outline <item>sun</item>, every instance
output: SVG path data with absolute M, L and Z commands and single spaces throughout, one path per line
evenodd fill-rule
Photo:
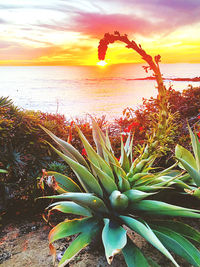
M 107 65 L 108 64 L 104 61 L 102 60 L 98 62 L 97 61 L 97 65 L 103 67 Z

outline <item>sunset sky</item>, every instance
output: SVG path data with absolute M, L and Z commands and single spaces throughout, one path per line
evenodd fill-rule
M 163 63 L 168 63 L 185 62 L 200 63 L 200 0 L 83 0 L 7 0 L 5 1 L 0 1 L 0 65 L 94 65 L 98 62 L 97 55 L 97 48 L 100 37 L 101 39 L 106 31 L 111 33 L 117 29 L 121 34 L 127 33 L 130 38 L 141 44 L 144 49 L 151 55 L 161 54 Z M 107 56 L 107 62 L 111 64 L 122 63 L 137 63 L 141 59 L 132 51 L 127 49 L 124 44 L 120 43 L 110 45 Z

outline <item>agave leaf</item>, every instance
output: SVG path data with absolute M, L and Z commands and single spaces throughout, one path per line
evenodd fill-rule
M 64 201 L 62 202 L 57 202 L 52 204 L 45 209 L 47 209 L 51 208 L 51 210 L 56 210 L 60 211 L 64 213 L 72 214 L 84 216 L 88 216 L 86 217 L 92 216 L 92 213 L 87 209 L 73 202 L 69 201 Z
M 126 190 L 130 190 L 131 186 L 130 188 L 130 184 L 129 181 L 122 176 L 118 175 L 118 186 L 121 192 L 128 191 Z
M 135 180 L 134 186 L 143 185 L 143 184 L 147 185 L 147 184 L 152 182 L 152 181 L 156 182 L 155 181 L 154 175 L 150 174 L 146 175 L 142 177 L 136 181 Z
M 82 233 L 74 240 L 66 250 L 61 260 L 58 265 L 58 267 L 63 267 L 67 265 L 77 254 L 80 251 L 89 244 L 92 240 L 96 236 L 98 232 L 98 228 L 97 227 L 93 227 L 95 228 L 89 230 L 89 231 Z
M 184 189 L 191 189 L 191 187 L 186 183 L 185 183 L 182 181 L 178 179 L 175 179 L 174 182 L 174 184 L 179 186 L 180 187 Z
M 157 186 L 151 185 L 153 186 L 149 185 L 141 185 L 143 186 L 139 186 L 135 187 L 134 185 L 134 188 L 141 191 L 148 192 L 152 192 L 164 189 L 168 188 L 167 187 L 161 186 Z
M 189 173 L 191 177 L 199 188 L 200 186 L 200 173 L 196 170 L 183 159 L 179 159 L 181 158 L 177 159 L 180 161 L 183 166 L 187 171 Z
M 102 146 L 100 140 L 99 132 L 97 128 L 99 126 L 95 125 L 97 124 L 93 118 L 92 120 L 92 127 L 93 125 L 92 130 L 93 140 L 94 140 L 97 150 L 98 155 L 103 158 L 104 156 Z M 105 143 L 105 140 L 104 141 Z
M 79 186 L 69 177 L 65 175 L 56 172 L 50 171 L 48 171 L 47 174 L 47 176 L 54 176 L 55 179 L 58 185 L 58 189 L 56 188 L 57 191 L 63 191 L 60 193 L 71 192 L 81 192 L 81 190 Z
M 164 202 L 153 200 L 143 200 L 139 202 L 137 202 L 134 204 L 130 205 L 130 208 L 133 210 L 139 210 L 145 212 L 145 214 L 165 215 L 172 216 L 190 217 L 195 218 L 200 218 L 200 212 L 199 210 L 184 208 L 179 206 L 168 204 Z
M 59 138 L 50 131 L 41 125 L 39 126 L 57 143 L 64 154 L 72 159 L 77 161 L 78 162 L 82 165 L 89 169 L 89 167 L 83 156 L 70 144 Z
M 80 205 L 95 211 L 96 212 L 104 213 L 108 213 L 108 210 L 105 205 L 103 201 L 99 198 L 90 193 L 64 193 L 64 194 L 49 196 L 39 197 L 38 199 L 44 198 L 55 199 L 63 199 L 72 201 Z
M 85 218 L 83 219 L 79 219 L 67 220 L 58 224 L 50 231 L 49 236 L 49 243 L 51 244 L 56 241 L 60 239 L 65 238 L 72 235 L 83 232 L 89 232 L 91 228 L 98 224 L 98 222 L 93 219 L 95 218 Z
M 174 172 L 178 172 L 177 175 L 182 172 L 175 170 L 174 169 L 177 165 L 177 161 L 176 163 L 167 168 L 156 174 L 155 175 L 156 178 L 164 175 L 169 175 L 169 176 L 173 175 Z
M 137 266 L 146 267 L 150 267 L 146 259 L 138 247 L 128 238 L 126 246 L 122 249 L 122 252 L 124 256 L 126 263 L 128 267 L 139 267 Z
M 117 186 L 113 179 L 106 173 L 101 170 L 101 169 L 96 166 L 91 162 L 92 166 L 96 173 L 99 178 L 100 182 L 100 184 L 102 184 L 106 192 L 110 195 L 114 190 L 118 190 Z
M 49 144 L 62 159 L 65 160 L 75 173 L 81 184 L 85 190 L 86 192 L 90 192 L 94 193 L 98 196 L 102 197 L 103 196 L 103 192 L 99 184 L 94 176 L 89 172 L 87 168 L 75 161 L 70 158 L 59 151 L 54 147 L 50 144 Z
M 110 221 L 110 219 L 104 219 L 104 223 L 105 225 L 102 232 L 102 239 L 105 250 L 106 257 L 109 264 L 111 264 L 112 261 L 114 257 L 114 255 L 118 254 L 121 250 L 125 246 L 127 242 L 127 238 L 126 231 L 125 229 L 114 222 Z
M 165 247 L 182 257 L 186 260 L 192 265 L 198 267 L 200 266 L 200 253 L 195 247 L 195 246 L 186 239 L 179 234 L 172 230 L 164 227 L 158 226 L 153 226 L 153 229 L 155 233 L 161 241 L 165 246 Z
M 127 180 L 126 178 L 127 176 L 126 177 L 126 172 L 122 169 L 118 161 L 118 164 L 112 163 L 111 161 L 111 166 L 113 166 L 114 171 L 116 175 L 122 177 Z
M 106 128 L 106 145 L 109 151 L 112 151 L 110 152 L 114 153 L 112 148 L 110 139 L 109 138 L 108 131 Z
M 128 180 L 133 183 L 134 182 L 138 181 L 140 179 L 148 175 L 148 177 L 151 177 L 152 175 L 149 176 L 147 172 L 142 172 L 144 173 L 137 173 L 133 175 L 129 173 L 127 176 Z
M 93 164 L 99 168 L 100 168 L 106 173 L 114 180 L 114 178 L 112 170 L 108 164 L 104 161 L 102 157 L 98 155 L 89 143 L 79 128 L 77 126 L 79 136 L 86 150 L 88 157 L 88 158 Z
M 163 245 L 147 224 L 146 225 L 141 222 L 130 217 L 124 216 L 119 216 L 126 225 L 134 231 L 136 232 L 143 237 L 156 248 L 161 252 L 174 263 L 175 266 L 179 266 L 176 262 L 172 256 L 169 252 Z
M 134 189 L 131 189 L 123 193 L 128 197 L 130 203 L 134 203 L 138 201 L 142 201 L 141 200 L 146 198 L 150 196 L 151 195 L 155 194 L 158 192 L 148 193 Z
M 127 173 L 129 172 L 130 166 L 129 160 L 127 154 L 126 154 L 122 138 L 121 136 L 121 152 L 120 163 L 123 170 Z
M 156 221 L 152 221 L 152 224 L 150 222 L 150 226 L 152 225 L 152 229 L 154 224 L 155 225 L 166 227 L 171 229 L 177 233 L 178 233 L 184 236 L 200 243 L 200 232 L 199 232 L 190 226 L 181 222 L 177 221 L 165 220 L 160 220 Z
M 109 151 L 113 152 L 111 145 L 111 143 L 109 139 L 108 133 L 106 130 L 106 137 L 99 126 L 96 121 L 92 118 L 93 134 L 94 140 L 96 144 L 96 146 L 98 146 L 102 147 L 102 143 Z M 97 140 L 95 140 L 95 137 L 97 137 Z
M 197 169 L 199 172 L 200 170 L 200 145 L 197 137 L 196 134 L 193 133 L 188 123 L 188 127 L 190 135 L 191 140 L 194 153 L 196 161 Z
M 129 148 L 127 155 L 129 158 L 131 163 L 132 161 L 133 163 L 133 136 L 132 136 Z
M 127 139 L 125 143 L 124 149 L 126 154 L 128 154 L 129 149 L 131 141 L 131 137 L 130 139 L 131 136 L 129 132 L 128 135 Z M 121 141 L 124 141 L 122 139 L 121 137 Z
M 197 170 L 197 166 L 196 161 L 194 157 L 191 152 L 186 149 L 180 145 L 176 145 L 175 151 L 175 155 L 178 159 L 182 159 L 186 161 L 186 162 L 196 170 Z M 178 164 L 180 168 L 185 169 L 184 166 L 180 163 Z

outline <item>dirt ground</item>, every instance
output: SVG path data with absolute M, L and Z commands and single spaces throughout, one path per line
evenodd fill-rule
M 0 267 L 53 267 L 52 258 L 49 253 L 48 240 L 48 234 L 51 228 L 44 221 L 40 216 L 34 216 L 34 218 L 29 217 L 25 219 L 19 218 L 7 222 L 1 227 L 0 236 Z M 94 241 L 91 245 L 86 248 L 77 255 L 72 262 L 67 265 L 67 267 L 107 267 L 111 265 L 107 264 L 103 248 L 100 242 Z M 134 241 L 142 250 L 146 256 L 150 256 L 159 263 L 161 267 L 170 267 L 175 266 L 170 262 L 166 258 L 150 245 L 145 242 L 144 239 L 136 234 L 130 233 Z M 66 249 L 68 243 L 72 241 L 70 238 L 69 239 L 56 242 L 57 255 Z M 123 255 L 116 255 L 111 266 L 113 267 L 125 267 L 126 265 L 122 256 Z M 181 267 L 189 267 L 189 264 L 176 257 Z M 198 229 L 200 228 L 199 220 L 192 221 L 193 226 Z

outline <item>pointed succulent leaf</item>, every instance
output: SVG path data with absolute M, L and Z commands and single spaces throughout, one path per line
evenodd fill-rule
M 123 227 L 113 222 L 109 219 L 104 219 L 104 223 L 105 225 L 102 232 L 102 239 L 105 250 L 106 257 L 109 264 L 111 264 L 112 261 L 114 257 L 114 255 L 118 254 L 125 246 L 127 242 L 127 238 L 126 231 Z
M 145 172 L 141 173 L 137 173 L 133 175 L 129 174 L 127 176 L 129 181 L 131 182 L 135 182 L 141 178 L 146 176 L 149 174 L 147 172 L 143 173 Z
M 154 185 L 150 186 L 152 185 L 141 185 L 143 186 L 139 186 L 135 187 L 134 185 L 134 188 L 140 191 L 149 192 L 153 192 L 158 191 L 164 189 L 168 188 L 167 187 Z
M 183 258 L 191 264 L 191 265 L 196 267 L 200 266 L 200 253 L 193 244 L 189 242 L 186 238 L 182 237 L 181 235 L 170 229 L 163 227 L 159 226 L 155 226 L 154 225 L 153 230 L 157 236 L 165 246 L 167 248 Z
M 128 197 L 130 203 L 134 203 L 138 201 L 142 201 L 141 200 L 146 198 L 150 196 L 151 195 L 155 194 L 158 192 L 148 193 L 138 190 L 134 189 L 131 189 L 123 193 Z
M 118 175 L 118 186 L 120 191 L 123 192 L 129 190 L 131 188 L 130 184 L 128 180 L 122 176 Z
M 191 209 L 185 208 L 179 206 L 168 204 L 164 202 L 153 200 L 142 200 L 142 201 L 134 203 L 135 204 L 130 205 L 130 209 L 135 210 L 139 210 L 146 213 L 147 214 L 163 215 L 174 216 L 189 217 L 196 218 L 200 218 L 200 210 Z
M 88 245 L 97 234 L 98 232 L 98 228 L 95 227 L 90 230 L 90 231 L 82 233 L 74 240 L 66 250 L 61 260 L 58 265 L 58 267 L 63 267 L 67 265 L 80 251 Z
M 130 217 L 124 216 L 119 216 L 122 220 L 124 224 L 125 224 L 134 231 L 136 232 L 143 237 L 156 248 L 161 252 L 174 263 L 174 265 L 178 267 L 179 266 L 176 262 L 172 256 L 153 232 L 150 227 L 146 224 L 146 225 L 139 221 Z
M 113 179 L 106 173 L 99 168 L 91 162 L 92 166 L 96 173 L 99 179 L 100 183 L 103 187 L 106 192 L 110 195 L 114 190 L 118 190 L 117 186 Z
M 200 171 L 200 144 L 198 140 L 198 136 L 197 138 L 196 134 L 193 133 L 188 123 L 188 127 L 189 131 L 192 144 L 193 150 L 195 157 L 197 166 L 197 170 Z
M 95 120 L 92 118 L 93 134 L 94 139 L 96 146 L 100 146 L 101 148 L 101 150 L 103 150 L 102 145 L 106 146 L 106 147 L 109 151 L 113 152 L 111 145 L 110 139 L 109 138 L 107 130 L 106 133 L 106 137 L 103 132 Z
M 77 176 L 81 184 L 86 191 L 87 192 L 95 193 L 98 196 L 102 197 L 103 195 L 102 189 L 101 188 L 98 182 L 94 176 L 89 172 L 87 168 L 75 161 L 70 158 L 59 151 L 50 144 L 49 144 L 62 159 L 66 161 L 69 166 L 70 166 Z
M 109 138 L 108 131 L 106 128 L 106 145 L 109 151 L 112 151 L 110 152 L 114 153 L 112 148 L 110 139 Z
M 186 162 L 196 170 L 197 170 L 197 166 L 196 161 L 194 157 L 191 152 L 186 149 L 180 145 L 176 145 L 175 152 L 175 154 L 176 158 L 185 160 Z M 178 164 L 180 168 L 185 169 L 183 165 L 180 163 Z
M 125 151 L 125 150 L 122 138 L 121 139 L 121 152 L 120 163 L 123 170 L 127 173 L 128 173 L 130 169 L 130 165 L 128 157 Z
M 124 146 L 125 153 L 128 154 L 129 149 L 131 141 L 131 134 L 129 133 L 128 132 L 128 136 Z M 122 137 L 121 140 L 123 143 Z
M 65 193 L 63 194 L 50 196 L 40 197 L 39 198 L 59 199 L 68 200 L 72 201 L 78 204 L 87 208 L 87 207 L 97 213 L 99 212 L 102 213 L 108 213 L 108 210 L 103 201 L 99 198 L 90 193 Z
M 47 209 L 51 208 L 51 210 L 56 210 L 60 211 L 64 213 L 72 214 L 84 216 L 92 216 L 92 213 L 87 209 L 73 202 L 69 201 L 65 201 L 61 202 L 57 202 L 50 205 Z
M 99 223 L 92 218 L 83 218 L 85 219 L 81 219 L 67 220 L 58 224 L 50 231 L 49 236 L 49 242 L 50 244 L 56 241 L 57 240 L 68 237 L 69 236 L 82 232 L 87 232 L 93 227 Z
M 185 237 L 198 242 L 199 244 L 200 242 L 200 232 L 199 232 L 190 226 L 181 222 L 177 221 L 165 220 L 160 220 L 156 221 L 152 221 L 151 220 L 152 224 L 150 223 L 150 227 L 152 225 L 152 229 L 154 224 L 155 225 L 169 228 L 175 232 L 177 232 L 179 234 L 184 236 Z
M 58 191 L 59 190 L 63 191 L 60 193 L 71 192 L 81 192 L 81 190 L 79 186 L 69 177 L 65 175 L 52 171 L 48 171 L 47 174 L 47 176 L 53 176 L 55 179 L 58 188 L 54 188 Z
M 184 168 L 185 168 L 190 175 L 191 177 L 194 181 L 199 188 L 200 186 L 200 172 L 199 172 L 195 169 L 187 162 L 183 159 L 178 158 L 180 159 L 179 160 Z
M 122 252 L 125 259 L 126 263 L 128 267 L 136 267 L 140 266 L 145 267 L 150 267 L 150 266 L 147 261 L 147 260 L 142 253 L 138 247 L 128 238 L 126 246 L 122 249 Z
M 79 128 L 77 126 L 78 133 L 81 140 L 84 146 L 88 156 L 88 159 L 96 166 L 101 169 L 105 172 L 114 180 L 114 176 L 111 167 L 107 164 L 109 163 L 105 162 L 103 158 L 95 152 L 95 151 L 89 143 Z
M 89 168 L 89 167 L 83 156 L 70 144 L 59 138 L 50 131 L 41 125 L 39 126 L 57 143 L 62 151 L 63 151 L 63 153 L 72 159 L 75 160 L 87 168 Z
M 132 136 L 129 148 L 127 154 L 127 155 L 129 158 L 130 162 L 133 162 L 133 136 Z

